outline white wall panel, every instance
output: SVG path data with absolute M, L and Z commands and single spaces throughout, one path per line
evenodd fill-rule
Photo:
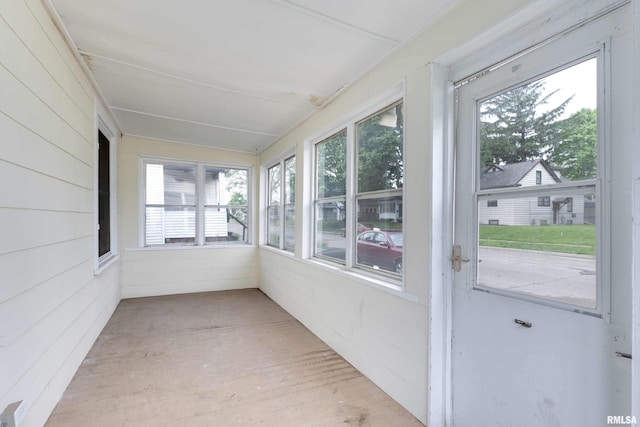
M 94 92 L 88 79 L 83 72 L 72 53 L 59 35 L 56 27 L 39 0 L 29 0 L 14 2 L 1 2 L 0 7 L 0 14 L 32 54 L 66 91 L 76 104 L 80 106 L 83 111 L 91 111 L 93 107 Z
M 0 37 L 3 41 L 3 56 L 7 59 L 2 63 L 7 70 L 20 79 L 24 85 L 28 87 L 66 122 L 75 129 L 78 129 L 80 133 L 89 137 L 93 134 L 92 118 L 93 112 L 93 106 L 89 98 L 85 96 L 84 108 L 79 107 L 67 94 L 50 73 L 32 54 L 10 27 L 4 21 L 0 21 Z
M 0 182 L 19 182 L 21 186 L 14 186 L 8 185 L 0 197 L 0 202 L 4 207 L 27 209 L 61 211 L 70 211 L 82 213 L 92 213 L 93 192 L 91 188 L 81 187 L 75 184 L 55 179 L 34 170 L 28 169 L 0 160 Z M 38 197 L 33 196 L 38 193 Z
M 0 144 L 0 179 L 4 184 L 0 197 L 0 349 L 0 411 L 12 402 L 22 400 L 26 416 L 21 426 L 42 426 L 79 365 L 113 311 L 120 298 L 118 261 L 98 275 L 94 275 L 94 172 L 93 168 L 96 131 L 94 99 L 95 93 L 40 1 L 34 0 L 0 1 L 0 126 L 4 135 Z
M 87 139 L 87 135 L 83 135 L 61 120 L 60 116 L 47 105 L 3 67 L 0 67 L 0 80 L 3 84 L 0 88 L 0 111 L 22 125 L 89 165 L 93 165 L 93 138 Z
M 92 190 L 93 183 L 92 166 L 77 158 L 33 132 L 4 114 L 0 114 L 0 128 L 4 131 L 3 138 L 7 141 L 20 141 L 20 149 L 16 150 L 12 144 L 0 144 L 0 156 L 3 160 L 41 173 Z
M 0 256 L 0 269 L 3 273 L 0 277 L 0 303 L 28 290 L 81 263 L 90 259 L 93 242 L 91 237 L 82 238 L 5 254 Z M 38 260 L 38 268 L 26 268 L 24 267 L 34 260 Z

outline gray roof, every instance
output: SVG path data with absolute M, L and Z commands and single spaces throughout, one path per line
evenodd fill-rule
M 541 159 L 537 159 L 516 163 L 500 165 L 490 165 L 483 170 L 480 177 L 480 190 L 520 186 L 519 182 L 539 163 L 540 163 L 558 183 L 562 181 L 545 160 Z

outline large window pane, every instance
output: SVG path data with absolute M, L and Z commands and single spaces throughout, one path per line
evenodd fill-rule
M 345 205 L 344 201 L 332 201 L 330 202 L 318 202 L 316 205 L 316 211 L 315 215 L 316 219 L 315 240 L 315 255 L 331 258 L 342 261 L 345 261 L 346 251 L 346 239 L 344 234 L 345 226 Z
M 344 131 L 316 144 L 316 170 L 317 198 L 322 198 L 338 196 L 342 196 L 346 194 L 346 131 Z
M 356 261 L 358 265 L 376 270 L 381 270 L 394 273 L 401 274 L 403 267 L 403 236 L 402 213 L 402 195 L 390 195 L 385 197 L 367 198 L 358 198 L 357 203 L 356 246 Z
M 280 207 L 281 201 L 281 166 L 278 164 L 268 169 L 268 203 L 267 212 L 268 210 L 267 233 L 268 237 L 267 244 L 277 247 L 280 245 L 281 223 Z
M 247 207 L 228 207 L 224 208 L 212 207 L 205 207 L 205 243 L 209 245 L 214 244 L 247 243 L 248 236 Z
M 216 244 L 247 243 L 248 233 L 248 219 L 247 215 L 248 195 L 248 170 L 241 169 L 205 167 L 205 198 L 204 221 L 204 243 L 208 245 Z
M 146 209 L 145 227 L 146 225 L 146 245 L 169 244 L 194 244 L 195 240 L 195 207 L 148 207 Z
M 218 205 L 233 205 L 246 206 L 248 202 L 248 187 L 247 170 L 223 168 L 207 167 L 205 170 L 205 205 L 209 206 Z
M 147 164 L 145 182 L 146 205 L 145 227 L 146 235 L 145 244 L 149 245 L 160 244 L 194 244 L 195 240 L 196 185 L 195 166 L 189 165 L 177 165 Z
M 295 157 L 292 157 L 284 161 L 285 169 L 285 173 L 284 178 L 285 182 L 284 191 L 285 195 L 284 202 L 284 210 L 285 214 L 284 223 L 284 250 L 293 251 L 295 247 L 295 205 L 296 199 L 295 195 L 296 177 L 296 168 Z
M 146 164 L 146 204 L 182 206 L 195 206 L 196 202 L 196 191 L 195 166 L 190 166 L 170 165 L 156 164 Z
M 357 138 L 357 167 L 358 176 L 357 181 L 359 193 L 365 192 L 403 188 L 403 126 L 402 103 L 399 103 L 357 124 L 356 128 Z

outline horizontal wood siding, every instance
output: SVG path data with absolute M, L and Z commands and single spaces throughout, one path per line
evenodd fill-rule
M 256 247 L 217 247 L 211 248 L 167 249 L 151 250 L 128 250 L 123 253 L 122 275 L 123 279 L 123 297 L 126 298 L 236 289 L 253 288 L 257 287 Z
M 0 1 L 0 125 L 3 135 L 0 145 L 0 180 L 3 184 L 0 198 L 0 350 L 0 411 L 12 402 L 22 400 L 26 412 L 22 426 L 38 426 L 44 423 L 120 299 L 118 262 L 98 275 L 94 275 L 94 147 L 97 128 L 95 121 L 95 92 L 40 1 L 36 0 Z

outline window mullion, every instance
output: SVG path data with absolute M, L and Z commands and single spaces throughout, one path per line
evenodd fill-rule
M 205 201 L 204 168 L 203 164 L 197 164 L 196 167 L 196 238 L 196 246 L 202 246 L 205 240 L 204 235 L 205 232 L 204 227 L 204 205 Z
M 280 227 L 279 234 L 280 232 L 279 245 L 279 249 L 283 250 L 285 246 L 284 240 L 285 238 L 285 211 L 284 207 L 286 194 L 285 193 L 285 180 L 286 176 L 285 165 L 285 161 L 283 158 L 280 162 L 280 189 L 279 214 L 281 219 L 280 223 Z
M 355 261 L 355 234 L 356 211 L 354 207 L 356 187 L 356 146 L 355 123 L 351 122 L 347 127 L 346 156 L 346 178 L 345 213 L 346 217 L 345 226 L 346 245 L 345 262 L 347 268 L 352 268 Z

